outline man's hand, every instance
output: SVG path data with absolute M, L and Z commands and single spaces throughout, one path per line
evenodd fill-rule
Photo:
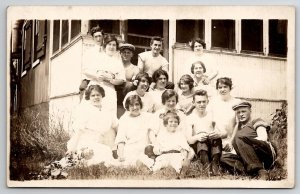
M 233 149 L 232 143 L 228 142 L 226 142 L 223 148 L 224 151 L 227 152 L 231 152 Z
M 210 81 L 207 76 L 204 76 L 203 81 L 202 79 L 202 83 L 205 85 L 207 85 L 211 82 Z
M 196 139 L 200 142 L 203 142 L 207 140 L 208 136 L 208 134 L 204 132 L 205 133 L 200 133 L 196 135 Z
M 211 139 L 216 139 L 221 138 L 221 133 L 219 131 L 215 130 L 211 132 L 208 134 L 208 137 Z
M 154 154 L 157 155 L 161 155 L 161 153 L 160 146 L 155 145 L 153 149 Z

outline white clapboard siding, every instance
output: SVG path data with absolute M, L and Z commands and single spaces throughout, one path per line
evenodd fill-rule
M 274 113 L 275 113 L 276 109 L 280 109 L 282 105 L 283 102 L 276 102 L 266 101 L 262 101 L 247 99 L 252 105 L 252 118 L 261 118 L 265 120 L 270 122 L 272 117 L 271 115 Z
M 79 106 L 79 95 L 70 95 L 68 96 L 56 98 L 51 99 L 49 103 L 49 128 L 52 129 L 58 128 L 58 129 L 62 128 L 66 131 L 70 133 L 72 133 L 72 125 L 74 118 L 74 114 L 76 114 L 76 111 Z
M 78 92 L 81 79 L 81 75 L 82 53 L 82 40 L 81 38 L 73 44 L 69 46 L 64 50 L 56 56 L 51 59 L 50 64 L 50 98 L 54 98 Z
M 229 54 L 218 52 L 206 52 L 208 64 L 205 64 L 207 68 L 211 68 L 218 69 L 219 73 L 218 77 L 226 76 L 232 78 L 234 87 L 232 92 L 234 96 L 246 98 L 250 98 L 270 100 L 284 100 L 287 98 L 286 93 L 287 92 L 286 85 L 286 67 L 287 63 L 286 60 L 263 57 L 256 57 L 247 55 Z M 193 55 L 192 51 L 184 49 L 174 49 L 174 71 L 173 73 L 174 77 L 173 81 L 177 82 L 182 75 L 190 72 L 190 64 L 187 64 L 188 59 Z

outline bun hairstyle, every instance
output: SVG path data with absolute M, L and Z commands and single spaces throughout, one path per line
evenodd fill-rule
M 194 69 L 196 64 L 200 64 L 201 65 L 203 69 L 203 73 L 207 72 L 206 71 L 206 68 L 204 63 L 201 61 L 197 61 L 193 63 L 192 64 L 191 69 L 191 73 L 194 74 Z
M 97 85 L 90 85 L 86 91 L 85 94 L 85 98 L 86 100 L 90 100 L 90 95 L 93 90 L 95 90 L 99 92 L 101 94 L 102 98 L 105 97 L 105 92 L 104 90 L 101 86 Z
M 218 89 L 218 85 L 221 83 L 227 86 L 229 86 L 230 90 L 232 90 L 232 84 L 233 86 L 232 79 L 227 77 L 223 77 L 218 79 L 217 78 L 216 85 L 216 89 Z

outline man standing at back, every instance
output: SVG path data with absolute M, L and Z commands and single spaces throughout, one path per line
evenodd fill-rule
M 91 36 L 92 35 L 94 43 L 94 46 L 87 51 L 85 52 L 84 57 L 87 64 L 91 63 L 95 63 L 97 61 L 95 58 L 99 53 L 103 52 L 103 43 L 104 33 L 102 29 L 98 26 L 94 26 L 90 31 Z M 88 85 L 90 80 L 88 80 L 83 74 L 83 79 L 79 87 L 79 95 L 80 101 L 82 100 L 84 93 Z
M 148 74 L 151 78 L 153 74 L 156 70 L 160 69 L 164 70 L 168 73 L 168 66 L 169 64 L 166 58 L 163 57 L 160 53 L 162 49 L 162 38 L 158 36 L 155 36 L 151 38 L 150 47 L 151 47 L 151 51 L 146 51 L 138 55 L 138 64 L 139 72 L 143 72 L 148 73 Z M 170 82 L 169 81 L 166 88 L 168 89 L 172 89 L 174 88 L 174 84 Z
M 161 68 L 162 69 L 168 72 L 168 62 L 160 53 L 162 49 L 162 38 L 157 36 L 151 38 L 150 47 L 151 47 L 151 51 L 146 51 L 138 55 L 138 67 L 140 72 L 142 72 L 149 73 L 147 74 L 151 77 L 154 72 L 155 71 Z

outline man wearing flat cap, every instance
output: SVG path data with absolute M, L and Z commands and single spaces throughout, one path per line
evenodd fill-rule
M 268 139 L 268 131 L 270 130 L 270 126 L 266 122 L 261 119 L 252 119 L 251 114 L 251 109 L 252 107 L 250 103 L 246 101 L 242 101 L 231 108 L 235 111 L 235 113 L 238 121 L 237 128 L 232 144 L 237 154 L 237 156 L 230 158 L 229 156 L 228 159 L 227 164 L 235 168 L 235 165 L 242 163 L 245 169 L 244 169 L 247 174 L 254 176 L 258 175 L 258 179 L 264 180 L 268 180 L 268 172 L 265 170 L 271 168 L 275 160 L 276 154 L 274 149 Z
M 127 43 L 121 43 L 119 46 L 120 53 L 123 65 L 125 72 L 126 82 L 123 84 L 115 87 L 117 91 L 117 95 L 118 113 L 118 117 L 120 117 L 125 111 L 124 107 L 123 106 L 123 100 L 127 93 L 133 90 L 132 85 L 133 87 L 132 81 L 139 71 L 138 67 L 132 64 L 131 61 L 132 58 L 134 54 L 135 49 L 134 45 Z

